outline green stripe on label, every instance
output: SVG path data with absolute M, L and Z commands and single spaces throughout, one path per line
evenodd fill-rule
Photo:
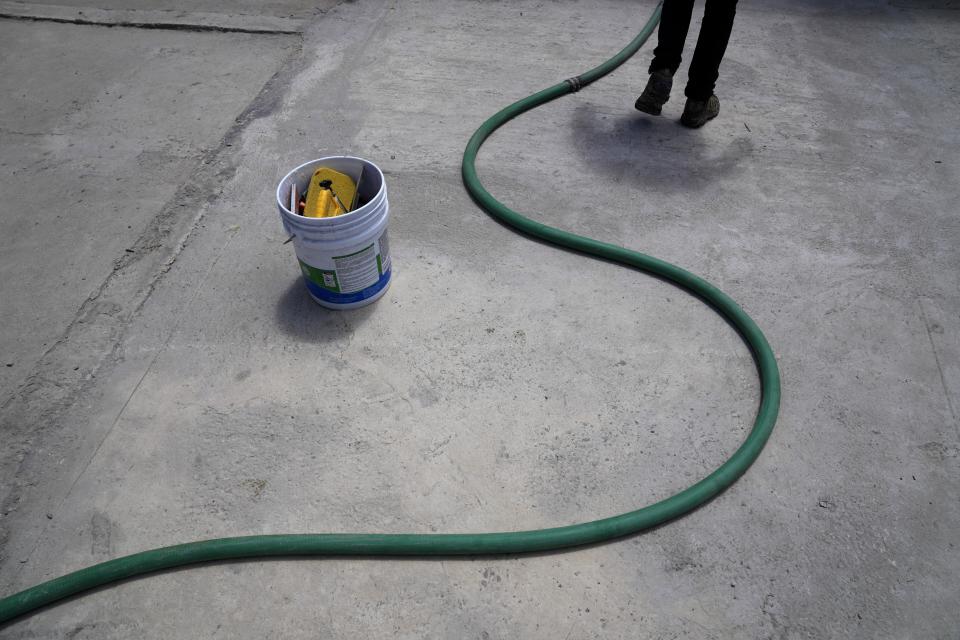
M 330 291 L 339 293 L 340 289 L 339 282 L 335 271 L 318 269 L 305 263 L 301 259 L 300 263 L 302 272 L 307 279 L 313 283 Z

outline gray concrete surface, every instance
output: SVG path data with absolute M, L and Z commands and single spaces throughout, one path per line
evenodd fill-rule
M 151 29 L 160 28 L 178 30 L 261 33 L 299 35 L 309 21 L 319 16 L 337 4 L 339 0 L 287 0 L 228 2 L 221 0 L 198 0 L 188 3 L 178 1 L 102 0 L 94 6 L 87 0 L 67 0 L 54 2 L 10 0 L 0 0 L 0 18 L 67 23 L 82 25 L 123 26 Z
M 83 302 L 94 297 L 115 266 L 136 260 L 155 243 L 168 222 L 157 224 L 157 218 L 204 154 L 218 148 L 225 133 L 282 63 L 299 46 L 295 37 L 188 33 L 83 27 L 41 22 L 1 21 L 0 38 L 4 43 L 4 72 L 0 77 L 0 143 L 4 149 L 0 187 L 4 195 L 4 214 L 0 221 L 0 277 L 4 281 L 0 324 L 23 329 L 0 334 L 1 390 L 10 394 L 10 386 L 30 372 L 38 357 L 62 336 Z M 194 214 L 166 208 L 165 220 Z
M 597 63 L 633 36 L 650 8 L 613 0 L 509 3 L 360 0 L 304 22 L 303 45 L 265 86 L 257 74 L 236 79 L 251 101 L 232 125 L 212 116 L 192 170 L 169 168 L 152 211 L 158 219 L 184 208 L 134 264 L 123 261 L 126 237 L 100 238 L 100 256 L 75 258 L 101 275 L 96 299 L 76 302 L 52 348 L 16 375 L 2 407 L 0 590 L 5 593 L 98 561 L 159 545 L 222 535 L 324 531 L 477 531 L 558 525 L 617 513 L 669 495 L 710 471 L 737 447 L 756 408 L 757 387 L 750 357 L 732 330 L 696 300 L 654 279 L 527 241 L 485 218 L 458 181 L 461 149 L 477 124 L 509 101 Z M 68 602 L 0 630 L 0 637 L 489 638 L 955 638 L 960 512 L 960 250 L 957 90 L 959 14 L 946 3 L 743 3 L 722 74 L 722 117 L 698 132 L 678 128 L 679 91 L 658 120 L 631 110 L 644 80 L 647 51 L 602 83 L 516 120 L 487 143 L 479 162 L 480 175 L 504 202 L 565 228 L 640 249 L 689 267 L 733 295 L 755 318 L 777 350 L 784 381 L 783 413 L 768 448 L 739 483 L 705 507 L 670 525 L 616 543 L 559 555 L 467 560 L 302 560 L 208 566 L 137 580 Z M 271 201 L 274 184 L 289 166 L 338 151 L 367 156 L 385 168 L 390 188 L 395 281 L 384 300 L 347 314 L 323 311 L 306 297 Z M 266 69 L 286 56 L 286 36 L 190 34 L 228 52 L 238 43 Z M 31 340 L 30 321 L 4 324 L 5 345 Z M 5 277 L 0 294 L 25 315 L 44 301 L 18 298 Z M 3 209 L 4 225 L 24 220 L 21 206 Z M 48 257 L 39 245 L 30 261 L 38 270 Z M 152 115 L 142 104 L 119 122 Z M 24 153 L 4 143 L 2 163 Z M 48 29 L 34 22 L 1 27 Z M 30 165 L 23 180 L 41 181 Z

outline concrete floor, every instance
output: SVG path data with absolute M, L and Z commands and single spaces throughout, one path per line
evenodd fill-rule
M 699 301 L 655 279 L 527 241 L 491 221 L 469 200 L 458 178 L 461 149 L 476 126 L 504 104 L 603 61 L 636 33 L 652 6 L 614 0 L 492 3 L 470 0 L 238 3 L 205 2 L 192 8 L 112 0 L 93 8 L 4 1 L 1 6 L 0 143 L 0 322 L 0 594 L 118 555 L 201 538 L 274 532 L 499 530 L 560 525 L 615 514 L 667 496 L 709 472 L 738 446 L 754 414 L 758 391 L 752 361 L 734 332 Z M 558 555 L 466 560 L 293 560 L 207 566 L 140 579 L 67 602 L 0 629 L 0 638 L 242 637 L 247 638 L 957 638 L 960 510 L 960 110 L 960 15 L 954 1 L 764 2 L 742 1 L 719 87 L 722 115 L 700 131 L 679 128 L 680 90 L 657 119 L 633 111 L 652 46 L 603 82 L 514 121 L 487 143 L 477 165 L 488 189 L 508 204 L 558 226 L 649 252 L 693 270 L 728 292 L 756 319 L 777 352 L 785 385 L 781 419 L 759 462 L 729 491 L 680 521 L 624 541 Z M 325 312 L 307 298 L 272 202 L 276 180 L 300 161 L 336 152 L 368 156 L 388 173 L 395 279 L 383 301 L 353 312 Z M 182 27 L 159 29 L 54 23 L 77 10 L 106 24 L 148 23 L 167 10 Z

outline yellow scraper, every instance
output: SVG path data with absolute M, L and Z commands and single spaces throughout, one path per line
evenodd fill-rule
M 350 177 L 342 173 L 326 167 L 319 167 L 311 178 L 307 191 L 303 215 L 307 217 L 318 218 L 334 217 L 348 212 L 355 201 L 356 185 Z

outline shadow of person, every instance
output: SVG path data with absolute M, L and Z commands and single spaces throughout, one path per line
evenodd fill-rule
M 707 140 L 702 130 L 685 128 L 675 120 L 665 116 L 655 117 L 625 110 L 623 114 L 609 115 L 606 109 L 594 104 L 582 104 L 576 108 L 570 133 L 574 147 L 591 170 L 617 180 L 635 184 L 647 190 L 665 192 L 703 190 L 713 183 L 743 171 L 745 159 L 754 153 L 753 143 L 748 136 L 738 136 L 718 150 L 718 144 Z
M 348 337 L 354 330 L 371 316 L 377 303 L 351 310 L 332 310 L 321 306 L 312 299 L 307 291 L 301 277 L 296 277 L 277 300 L 275 314 L 277 327 L 294 338 L 304 342 L 320 343 L 337 341 Z

